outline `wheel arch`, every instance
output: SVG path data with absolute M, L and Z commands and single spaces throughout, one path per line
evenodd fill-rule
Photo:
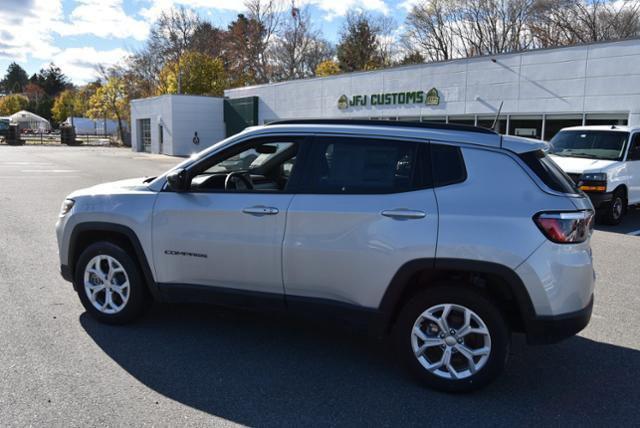
M 405 263 L 396 273 L 390 283 L 382 299 L 378 309 L 381 316 L 379 330 L 388 333 L 395 322 L 401 309 L 408 300 L 418 292 L 438 284 L 446 280 L 461 281 L 469 287 L 476 287 L 486 292 L 505 314 L 512 328 L 516 331 L 528 332 L 531 321 L 535 318 L 535 311 L 532 302 L 522 281 L 515 271 L 504 265 L 492 262 L 461 259 L 417 259 Z
M 68 254 L 68 271 L 73 275 L 75 271 L 77 261 L 80 255 L 87 247 L 93 243 L 101 241 L 106 241 L 120 246 L 131 253 L 142 273 L 148 288 L 155 300 L 161 299 L 161 295 L 159 291 L 143 248 L 137 236 L 133 230 L 126 226 L 118 224 L 105 222 L 84 222 L 76 225 L 72 231 L 70 236 Z

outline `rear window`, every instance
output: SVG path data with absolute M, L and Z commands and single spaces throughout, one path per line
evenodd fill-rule
M 572 179 L 549 157 L 541 150 L 519 154 L 519 156 L 544 183 L 552 190 L 563 193 L 579 193 Z

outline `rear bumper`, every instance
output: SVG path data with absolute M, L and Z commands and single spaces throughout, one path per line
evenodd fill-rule
M 527 326 L 527 342 L 530 344 L 550 344 L 555 343 L 572 336 L 584 329 L 588 324 L 591 318 L 593 305 L 593 294 L 588 304 L 585 308 L 575 312 L 554 316 L 538 316 L 530 320 Z

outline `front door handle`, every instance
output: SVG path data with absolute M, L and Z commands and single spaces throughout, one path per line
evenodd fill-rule
M 257 215 L 274 215 L 279 213 L 278 209 L 274 207 L 258 206 L 254 206 L 252 207 L 248 207 L 243 209 L 242 212 L 246 214 Z
M 420 219 L 425 217 L 426 213 L 420 210 L 400 209 L 392 209 L 390 210 L 385 210 L 381 212 L 382 215 L 387 217 L 401 219 Z

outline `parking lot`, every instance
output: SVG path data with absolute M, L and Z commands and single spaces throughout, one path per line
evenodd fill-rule
M 415 384 L 396 364 L 389 345 L 339 324 L 233 312 L 205 307 L 156 305 L 142 321 L 132 326 L 115 327 L 98 324 L 86 315 L 71 286 L 60 277 L 54 226 L 62 198 L 73 190 L 106 181 L 159 173 L 180 161 L 174 158 L 136 153 L 123 149 L 92 147 L 0 147 L 0 424 L 6 426 L 152 425 L 157 426 L 210 425 L 290 426 L 431 425 L 637 425 L 640 421 L 640 383 L 636 378 L 640 373 L 640 235 L 640 210 L 633 210 L 620 227 L 598 227 L 592 242 L 598 280 L 594 313 L 590 326 L 578 336 L 554 346 L 530 347 L 519 337 L 514 338 L 509 367 L 497 382 L 476 394 L 457 396 L 434 392 Z

